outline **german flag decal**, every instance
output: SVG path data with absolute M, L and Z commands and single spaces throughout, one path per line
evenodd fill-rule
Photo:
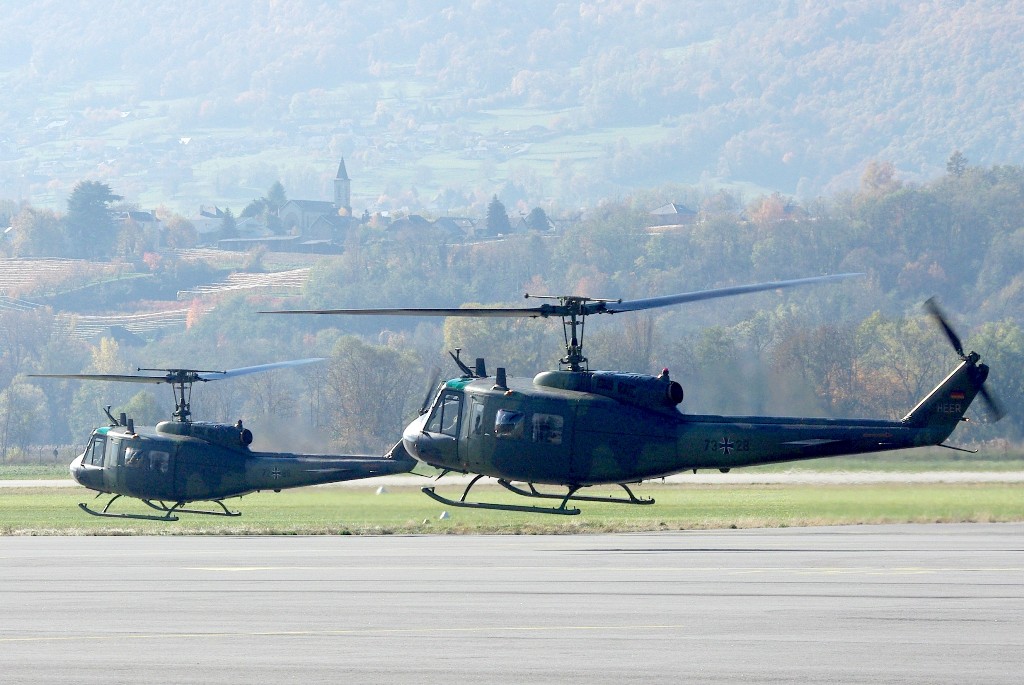
M 965 397 L 965 393 L 962 391 L 952 391 L 949 396 L 951 400 L 963 400 Z

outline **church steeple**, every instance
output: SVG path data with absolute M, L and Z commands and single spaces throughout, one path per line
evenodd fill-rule
M 340 210 L 345 208 L 347 215 L 351 216 L 350 193 L 350 181 L 343 157 L 340 162 L 334 183 L 334 202 L 335 208 Z

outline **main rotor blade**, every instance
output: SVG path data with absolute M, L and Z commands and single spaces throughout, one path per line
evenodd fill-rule
M 627 301 L 620 302 L 587 304 L 588 308 L 592 308 L 595 313 L 616 313 L 649 309 L 684 303 L 732 296 L 756 292 L 794 287 L 804 285 L 842 280 L 863 276 L 863 273 L 846 273 L 840 274 L 737 286 Z
M 293 367 L 323 361 L 325 358 L 308 358 L 304 359 L 265 364 L 223 371 L 201 371 L 190 369 L 146 369 L 153 371 L 164 371 L 165 375 L 153 376 L 130 374 L 27 374 L 32 377 L 40 377 L 106 381 L 156 384 L 163 383 L 190 383 L 198 381 L 206 381 L 217 380 L 280 368 Z
M 592 301 L 584 297 L 564 297 L 562 301 L 575 300 L 573 304 L 545 304 L 533 307 L 407 308 L 341 309 L 287 310 L 263 311 L 258 313 L 285 314 L 319 314 L 480 317 L 552 317 L 576 314 L 615 313 L 648 309 L 676 304 L 810 284 L 842 280 L 865 275 L 860 273 L 841 274 L 788 280 L 715 289 L 621 302 L 602 301 Z
M 931 297 L 925 301 L 924 305 L 929 314 L 937 321 L 952 345 L 954 349 L 961 358 L 965 358 L 965 353 L 961 340 L 948 323 L 944 314 L 938 305 L 934 297 Z
M 550 305 L 543 305 L 538 307 L 520 308 L 494 308 L 482 307 L 460 308 L 389 308 L 367 309 L 337 309 L 261 311 L 257 313 L 280 314 L 322 314 L 363 315 L 414 316 L 499 317 L 537 317 L 550 316 L 554 308 Z
M 165 376 L 148 376 L 121 374 L 26 374 L 30 377 L 40 377 L 91 380 L 122 382 L 147 383 L 162 383 L 169 382 Z
M 281 368 L 288 368 L 322 361 L 326 358 L 308 358 L 304 359 L 277 362 L 228 370 L 222 372 L 214 371 L 197 372 L 196 377 L 200 380 L 206 381 L 213 380 L 217 380 L 255 373 Z

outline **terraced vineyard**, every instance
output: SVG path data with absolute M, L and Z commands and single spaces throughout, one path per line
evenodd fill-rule
M 73 339 L 89 341 L 108 333 L 113 328 L 121 328 L 133 334 L 147 337 L 151 334 L 162 329 L 185 326 L 191 308 L 178 308 L 162 311 L 142 312 L 126 314 L 88 315 L 61 313 L 57 315 L 57 325 L 65 336 Z
M 223 281 L 178 292 L 178 300 L 184 300 L 203 296 L 221 294 L 234 291 L 254 289 L 270 289 L 274 295 L 297 294 L 305 283 L 309 276 L 310 267 L 270 273 L 251 273 L 237 272 L 230 275 Z
M 146 338 L 163 329 L 184 327 L 189 319 L 212 308 L 218 295 L 247 290 L 260 290 L 275 295 L 291 295 L 299 292 L 309 277 L 310 266 L 301 266 L 278 271 L 253 273 L 238 271 L 219 281 L 179 291 L 176 301 L 138 303 L 137 311 L 102 313 L 55 312 L 57 326 L 61 334 L 70 338 L 89 341 L 118 329 Z M 134 275 L 130 265 L 67 259 L 0 259 L 0 312 L 30 311 L 44 306 L 30 300 L 34 297 L 74 289 L 90 284 Z M 246 254 L 211 250 L 188 250 L 175 255 L 179 258 L 205 261 L 223 269 L 242 268 Z M 274 268 L 268 261 L 278 266 L 313 263 L 315 256 L 291 255 L 261 260 L 264 268 Z
M 118 264 L 71 259 L 24 259 L 0 258 L 0 294 L 15 298 L 32 293 L 42 293 L 46 294 L 92 282 L 115 278 L 130 270 L 130 266 Z

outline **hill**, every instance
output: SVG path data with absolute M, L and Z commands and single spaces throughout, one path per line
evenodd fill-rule
M 160 6 L 136 0 L 97 4 L 71 0 L 60 3 L 33 1 L 10 9 L 1 30 L 0 81 L 6 95 L 0 149 L 0 197 L 61 208 L 74 183 L 85 178 L 105 180 L 131 201 L 192 211 L 200 204 L 243 205 L 279 178 L 292 197 L 327 198 L 339 155 L 348 160 L 356 209 L 480 209 L 496 191 L 508 205 L 576 207 L 661 184 L 741 184 L 808 197 L 854 187 L 869 160 L 889 160 L 906 181 L 939 177 L 954 149 L 980 165 L 1019 163 L 1024 154 L 1024 109 L 1017 71 L 1024 60 L 1024 2 L 991 0 L 906 3 L 893 0 L 764 3 L 666 0 L 551 3 L 541 0 L 457 4 L 432 0 L 413 2 L 183 2 Z

